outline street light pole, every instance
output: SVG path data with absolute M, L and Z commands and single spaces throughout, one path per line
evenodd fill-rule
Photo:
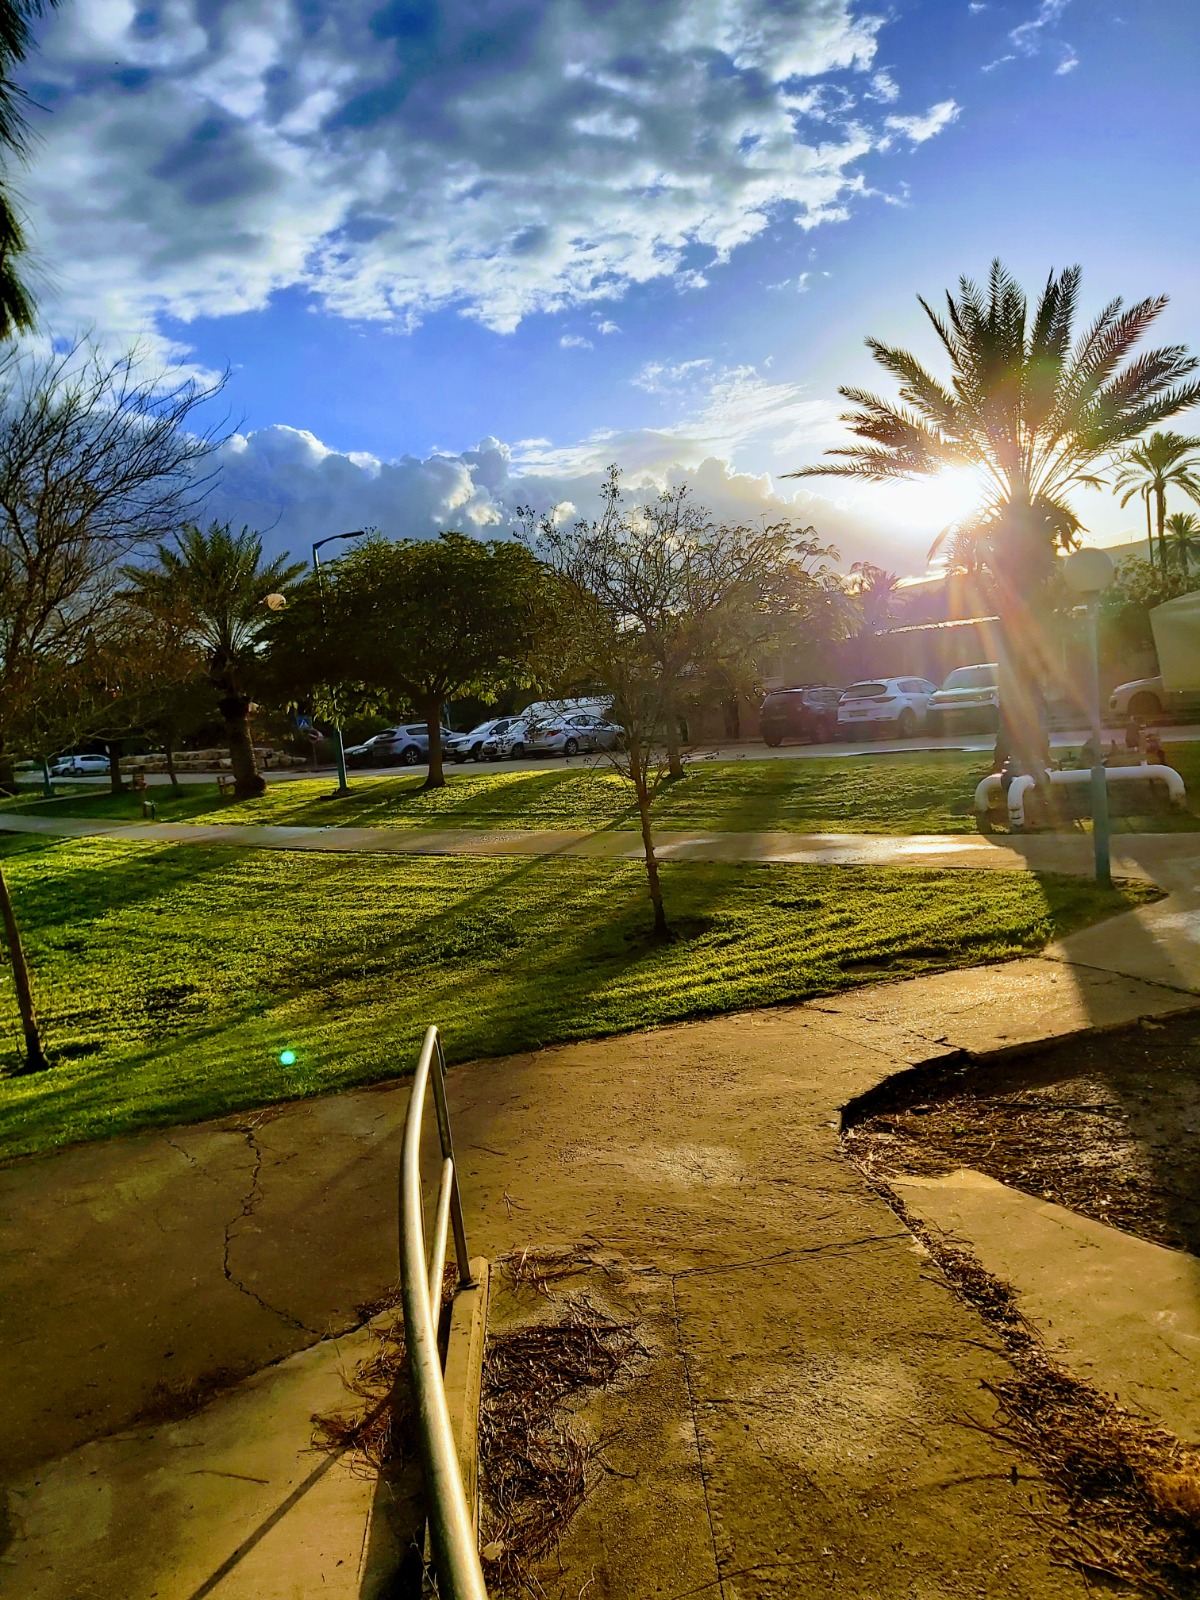
M 1114 565 L 1106 551 L 1094 548 L 1073 551 L 1064 564 L 1064 577 L 1068 587 L 1086 601 L 1088 624 L 1089 692 L 1092 748 L 1091 789 L 1095 878 L 1102 887 L 1111 887 L 1111 852 L 1106 770 L 1104 766 L 1097 621 L 1101 594 L 1114 578 Z
M 339 798 L 350 794 L 347 773 L 343 735 L 335 697 L 335 715 L 334 738 L 338 785 L 332 797 Z M 361 536 L 366 530 L 354 530 L 349 532 L 328 536 L 312 544 L 312 560 L 319 591 L 323 625 L 328 630 L 324 588 L 318 552 L 325 544 Z

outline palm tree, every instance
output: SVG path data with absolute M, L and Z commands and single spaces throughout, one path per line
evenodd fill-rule
M 1200 449 L 1200 440 L 1168 431 L 1155 431 L 1124 454 L 1119 461 L 1115 490 L 1126 490 L 1120 501 L 1122 508 L 1136 496 L 1145 500 L 1150 558 L 1154 559 L 1154 542 L 1151 533 L 1151 501 L 1155 505 L 1160 565 L 1165 572 L 1167 565 L 1164 532 L 1166 521 L 1166 495 L 1169 488 L 1176 487 L 1195 501 L 1200 501 L 1200 456 L 1194 453 Z
M 25 114 L 27 96 L 14 80 L 14 69 L 24 61 L 31 46 L 31 22 L 56 4 L 58 0 L 0 0 L 0 157 L 6 170 L 9 164 L 3 157 L 7 152 L 19 159 L 28 153 L 30 139 Z M 27 331 L 33 327 L 34 311 L 32 299 L 18 272 L 18 260 L 27 251 L 23 227 L 7 183 L 0 178 L 0 338 L 10 338 L 15 331 Z
M 1163 533 L 1160 537 L 1160 547 L 1174 553 L 1181 569 L 1185 574 L 1189 571 L 1192 560 L 1200 557 L 1200 519 L 1192 512 L 1179 512 L 1167 517 Z
M 1070 504 L 1070 493 L 1081 484 L 1098 485 L 1103 467 L 1146 430 L 1200 400 L 1196 361 L 1182 345 L 1154 349 L 1129 360 L 1130 354 L 1166 305 L 1166 296 L 1150 297 L 1128 307 L 1115 298 L 1076 336 L 1080 268 L 1051 273 L 1031 313 L 1025 293 L 997 259 L 984 289 L 962 277 L 957 297 L 947 292 L 945 313 L 919 301 L 951 362 L 950 380 L 941 381 L 907 351 L 869 338 L 866 345 L 882 367 L 900 381 L 899 404 L 848 386 L 839 391 L 856 409 L 842 416 L 862 442 L 829 452 L 837 460 L 803 469 L 791 476 L 835 475 L 875 481 L 908 480 L 964 465 L 980 475 L 981 504 L 966 528 L 985 547 L 1004 632 L 1001 693 L 1008 736 L 1032 761 L 1032 734 L 1042 714 L 1038 677 L 1046 665 L 1041 609 L 1058 550 L 1071 547 L 1083 530 Z
M 156 568 L 125 567 L 135 603 L 140 595 L 152 616 L 172 611 L 186 617 L 193 636 L 206 655 L 209 676 L 225 723 L 237 798 L 252 798 L 265 792 L 265 783 L 257 769 L 249 725 L 251 706 L 249 686 L 256 659 L 256 645 L 269 617 L 265 597 L 284 588 L 305 569 L 282 556 L 264 565 L 262 536 L 245 526 L 236 536 L 228 523 L 213 522 L 207 530 L 187 523 L 171 543 L 156 546 Z

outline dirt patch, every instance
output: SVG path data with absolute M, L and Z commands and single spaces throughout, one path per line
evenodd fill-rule
M 907 1074 L 860 1105 L 844 1137 L 848 1154 L 875 1177 L 941 1174 L 963 1166 L 1156 1243 L 1200 1253 L 1200 1018 L 1194 1016 L 1081 1038 L 1022 1058 Z
M 1048 1357 L 1039 1335 L 1020 1311 L 1014 1290 L 986 1272 L 972 1254 L 923 1224 L 880 1184 L 883 1192 L 957 1292 L 1001 1336 L 1013 1367 L 1013 1377 L 984 1384 L 998 1402 L 995 1420 L 989 1425 L 963 1418 L 960 1423 L 1018 1447 L 1031 1460 L 1068 1510 L 1065 1522 L 1054 1518 L 1053 1547 L 1059 1559 L 1077 1568 L 1087 1579 L 1100 1578 L 1142 1594 L 1185 1600 L 1200 1597 L 1200 1452 L 1079 1380 Z

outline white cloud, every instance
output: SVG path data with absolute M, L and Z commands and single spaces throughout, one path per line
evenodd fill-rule
M 913 115 L 891 115 L 886 118 L 886 127 L 906 136 L 914 144 L 923 143 L 935 136 L 958 118 L 962 109 L 952 98 L 936 104 L 923 114 Z
M 1035 57 L 1042 53 L 1047 30 L 1053 30 L 1070 4 L 1070 0 L 1039 0 L 1036 10 L 1027 20 L 1010 30 L 1008 37 L 1015 53 L 1007 53 L 986 64 L 982 70 L 990 71 L 1021 56 Z M 1055 70 L 1057 75 L 1065 75 L 1078 66 L 1079 60 L 1072 46 L 1064 41 L 1055 39 L 1054 43 L 1060 58 Z
M 608 336 L 620 332 L 619 325 L 609 319 L 605 319 L 598 322 L 596 326 L 596 330 L 600 335 Z
M 583 336 L 565 334 L 559 338 L 559 346 L 564 349 L 593 349 L 594 345 L 592 341 Z
M 660 426 L 598 431 L 572 446 L 531 439 L 509 445 L 488 437 L 473 450 L 385 461 L 367 453 L 334 451 L 306 431 L 279 425 L 232 437 L 219 453 L 219 475 L 203 514 L 264 530 L 269 547 L 306 557 L 313 541 L 344 529 L 375 526 L 388 536 L 433 537 L 440 529 L 457 528 L 485 537 L 506 534 L 515 524 L 518 505 L 557 509 L 560 517 L 595 514 L 606 468 L 618 462 L 630 493 L 650 493 L 685 479 L 717 516 L 735 519 L 790 516 L 816 523 L 823 535 L 842 545 L 847 560 L 880 552 L 854 511 L 777 476 L 815 458 L 841 434 L 833 403 L 811 399 L 800 385 L 770 382 L 748 367 L 708 371 L 706 362 L 659 369 L 657 402 L 676 414 Z M 747 454 L 775 463 L 773 471 L 747 471 L 736 464 Z
M 410 325 L 438 307 L 454 307 L 501 331 L 532 314 L 618 298 L 631 285 L 662 278 L 701 287 L 706 263 L 725 258 L 783 214 L 805 227 L 843 218 L 864 187 L 856 163 L 898 131 L 937 130 L 927 117 L 873 123 L 839 75 L 863 74 L 866 98 L 894 102 L 899 85 L 873 62 L 880 21 L 858 0 L 639 0 L 561 0 L 531 7 L 523 0 L 389 0 L 381 5 L 323 0 L 167 0 L 137 8 L 131 0 L 78 0 L 50 17 L 27 86 L 48 114 L 36 117 L 42 148 L 23 181 L 39 255 L 55 265 L 46 313 L 126 338 L 162 324 L 261 308 L 282 288 L 298 288 L 338 315 Z

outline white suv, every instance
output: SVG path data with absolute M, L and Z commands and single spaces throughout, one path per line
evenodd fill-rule
M 948 728 L 957 720 L 976 720 L 990 732 L 998 727 L 999 713 L 998 665 L 994 663 L 958 667 L 949 674 L 941 688 L 934 695 L 926 708 L 931 722 L 941 719 Z
M 842 738 L 852 737 L 856 726 L 865 733 L 877 731 L 884 724 L 902 737 L 909 737 L 925 725 L 930 698 L 936 693 L 936 685 L 925 679 L 905 677 L 869 680 L 853 684 L 842 693 L 838 708 L 838 731 Z

